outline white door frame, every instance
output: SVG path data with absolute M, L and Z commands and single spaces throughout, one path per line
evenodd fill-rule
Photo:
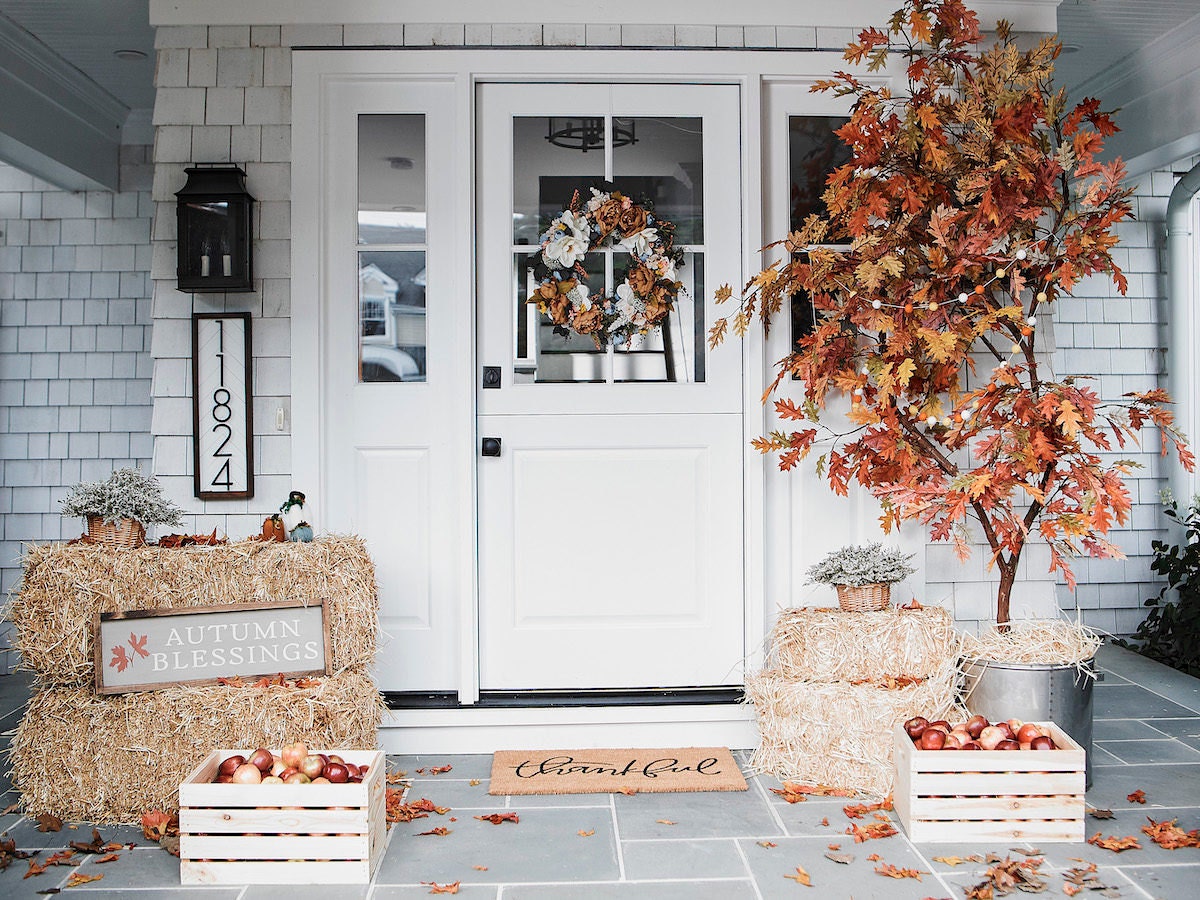
M 552 76 L 607 82 L 649 81 L 734 83 L 740 86 L 742 158 L 742 271 L 756 272 L 765 231 L 762 206 L 764 171 L 755 161 L 763 160 L 763 83 L 774 78 L 821 77 L 844 64 L 839 53 L 821 52 L 575 50 L 294 51 L 293 55 L 292 275 L 291 290 L 293 360 L 318 360 L 320 351 L 318 327 L 322 277 L 321 208 L 324 155 L 312 150 L 336 137 L 322 131 L 321 102 L 328 82 L 349 80 L 452 81 L 456 87 L 455 116 L 460 128 L 454 152 L 455 189 L 439 201 L 452 204 L 467 247 L 475 210 L 475 85 L 485 81 L 540 81 Z M 755 740 L 750 711 L 740 706 L 660 707 L 624 709 L 514 709 L 474 708 L 392 711 L 385 724 L 383 746 L 440 752 L 502 747 L 511 728 L 523 729 L 516 741 L 526 744 L 531 730 L 548 730 L 563 740 L 604 741 L 615 726 L 628 741 L 720 740 L 732 746 L 751 746 Z M 474 517 L 476 434 L 475 265 L 474 248 L 456 267 L 454 333 L 463 364 L 453 373 L 457 439 L 454 464 L 462 490 L 454 495 L 462 505 L 456 530 L 460 547 L 477 548 Z M 775 606 L 792 598 L 774 597 L 768 614 L 765 577 L 767 533 L 765 487 L 769 464 L 750 455 L 744 471 L 746 647 L 760 648 Z M 318 365 L 292 364 L 292 462 L 294 483 L 308 485 L 319 528 L 323 486 L 323 390 Z M 462 565 L 458 588 L 460 703 L 470 704 L 478 700 L 476 566 Z M 748 442 L 763 432 L 768 420 L 760 401 L 768 365 L 760 340 L 728 344 L 716 352 L 743 354 L 743 437 Z M 759 649 L 746 661 L 750 670 L 762 663 Z

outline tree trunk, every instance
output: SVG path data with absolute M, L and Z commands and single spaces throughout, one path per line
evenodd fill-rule
M 996 621 L 1001 631 L 1007 631 L 1010 613 L 1010 599 L 1017 568 L 1018 558 L 1013 558 L 1008 562 L 998 561 L 1000 572 L 1000 579 L 997 597 L 996 614 Z

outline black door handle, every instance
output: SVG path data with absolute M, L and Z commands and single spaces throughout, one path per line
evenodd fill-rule
M 481 443 L 481 455 L 485 457 L 501 457 L 501 438 L 495 437 L 483 437 Z
M 501 386 L 501 371 L 500 367 L 494 366 L 483 366 L 482 387 L 486 389 L 499 389 Z

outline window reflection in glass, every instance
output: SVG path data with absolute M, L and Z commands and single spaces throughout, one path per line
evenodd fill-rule
M 360 382 L 421 382 L 426 380 L 426 275 L 424 251 L 359 251 L 358 256 L 359 288 Z
M 843 117 L 819 116 L 790 116 L 789 121 L 789 179 L 790 203 L 789 230 L 798 230 L 809 215 L 827 216 L 827 207 L 822 198 L 828 177 L 833 171 L 851 159 L 851 152 L 834 132 L 849 120 Z M 816 328 L 816 314 L 810 299 L 806 293 L 799 292 L 791 296 L 791 333 L 793 345 Z
M 703 120 L 699 117 L 662 117 L 616 117 L 616 123 L 634 134 L 637 141 L 613 150 L 613 181 L 622 192 L 637 202 L 649 202 L 658 216 L 674 224 L 676 244 L 698 244 L 703 242 Z
M 604 148 L 585 153 L 578 149 L 556 146 L 547 140 L 550 116 L 513 117 L 513 244 L 537 244 L 540 236 L 553 218 L 569 206 L 574 190 L 580 190 L 586 201 L 590 185 L 600 188 L 604 181 Z
M 372 114 L 358 116 L 358 243 L 363 244 L 424 244 L 426 240 L 426 189 L 425 117 L 421 114 Z

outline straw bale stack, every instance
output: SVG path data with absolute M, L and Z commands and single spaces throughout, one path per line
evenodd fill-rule
M 382 701 L 369 676 L 354 671 L 324 678 L 314 687 L 267 687 L 195 686 L 100 697 L 73 687 L 48 687 L 34 695 L 12 741 L 11 770 L 27 816 L 51 813 L 61 818 L 106 823 L 136 823 L 145 810 L 178 808 L 178 785 L 213 748 L 272 748 L 301 739 L 315 749 L 376 748 Z
M 22 667 L 33 671 L 41 682 L 60 685 L 82 685 L 93 680 L 92 624 L 96 613 L 156 608 L 182 609 L 187 607 L 269 601 L 323 599 L 331 635 L 332 671 L 370 666 L 376 651 L 377 597 L 373 565 L 361 539 L 336 535 L 306 544 L 248 541 L 210 547 L 113 549 L 89 544 L 53 544 L 30 546 L 25 554 L 22 586 L 11 600 L 8 615 L 15 625 L 15 648 L 21 653 Z
M 783 778 L 847 788 L 878 796 L 888 795 L 893 785 L 892 728 L 914 715 L 948 715 L 956 702 L 958 671 L 958 639 L 949 614 L 941 608 L 893 609 L 876 612 L 849 612 L 828 608 L 783 610 L 770 637 L 767 670 L 747 678 L 746 697 L 754 706 L 761 739 L 750 760 L 754 769 Z
M 16 627 L 14 645 L 39 686 L 14 737 L 10 757 L 12 775 L 27 814 L 51 813 L 65 819 L 83 819 L 103 823 L 136 822 L 144 810 L 176 808 L 178 784 L 214 748 L 278 747 L 299 739 L 321 749 L 375 749 L 383 706 L 369 672 L 376 651 L 378 603 L 373 564 L 360 538 L 331 536 L 311 543 L 242 542 L 212 547 L 114 549 L 84 544 L 31 546 L 26 551 L 24 580 L 5 611 Z M 331 675 L 300 682 L 309 686 L 201 684 L 98 697 L 94 689 L 92 622 L 96 613 L 156 608 L 180 609 L 266 601 L 323 599 L 330 633 Z

